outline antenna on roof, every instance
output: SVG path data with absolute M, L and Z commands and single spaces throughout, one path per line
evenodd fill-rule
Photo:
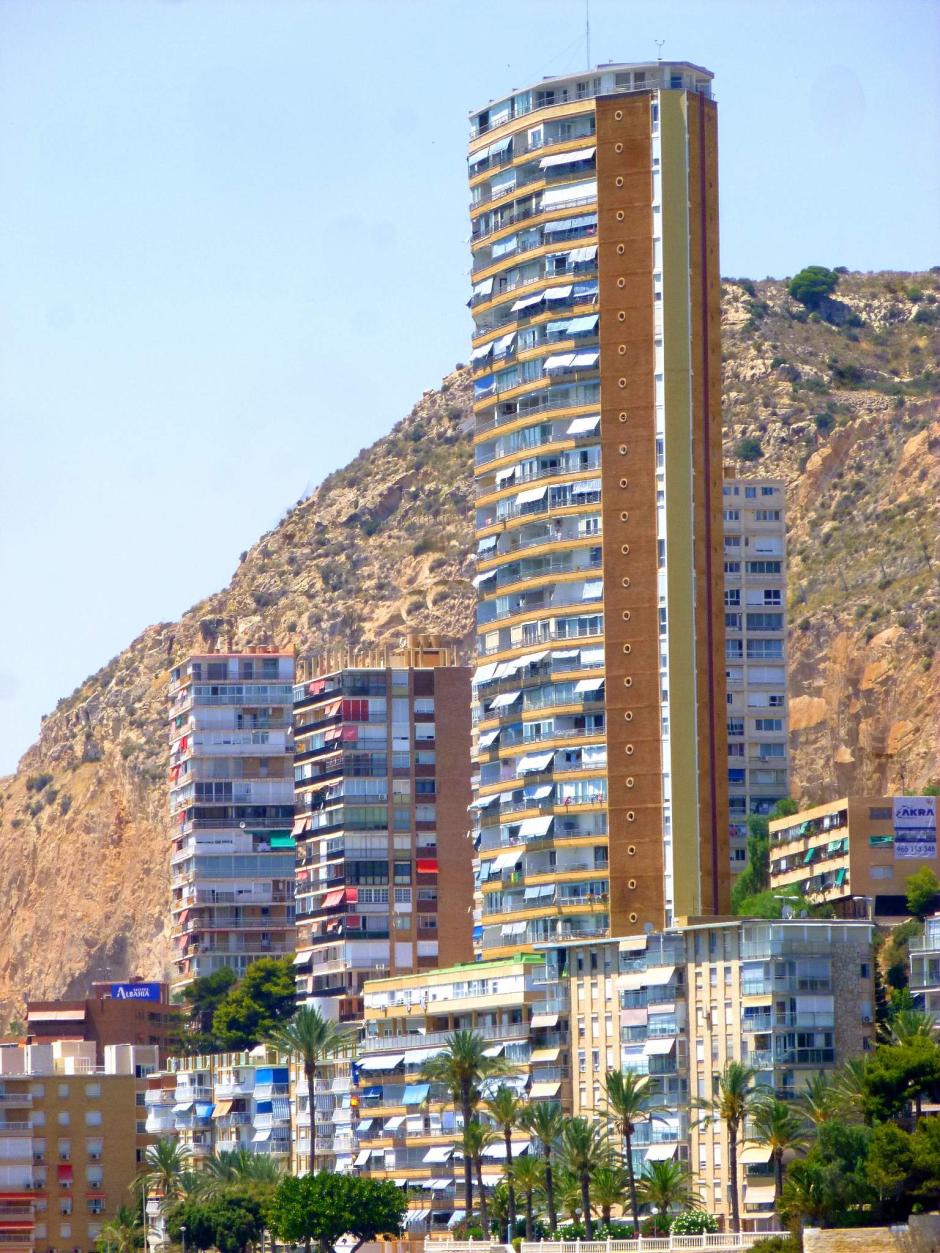
M 591 68 L 590 35 L 590 0 L 585 0 L 585 31 L 586 53 L 586 68 L 589 72 Z
M 658 51 L 658 56 L 657 58 L 658 62 L 662 62 L 662 47 L 664 46 L 665 40 L 653 40 L 656 44 Z

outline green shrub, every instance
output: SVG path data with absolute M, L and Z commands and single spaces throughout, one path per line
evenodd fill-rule
M 37 775 L 27 777 L 26 784 L 27 791 L 41 792 L 52 780 L 54 776 L 50 773 L 42 773 Z
M 829 297 L 839 284 L 839 274 L 823 266 L 811 265 L 802 270 L 789 281 L 788 292 L 792 298 L 812 310 L 818 309 L 825 299 Z
M 763 450 L 759 440 L 753 437 L 745 437 L 738 441 L 734 448 L 734 454 L 739 459 L 748 462 L 756 461 L 763 457 Z
M 677 1235 L 691 1235 L 713 1233 L 719 1231 L 719 1224 L 717 1218 L 706 1211 L 691 1211 L 677 1215 L 671 1222 L 670 1233 Z
M 802 1253 L 802 1245 L 798 1237 L 791 1235 L 785 1236 L 773 1235 L 760 1240 L 750 1246 L 752 1253 Z

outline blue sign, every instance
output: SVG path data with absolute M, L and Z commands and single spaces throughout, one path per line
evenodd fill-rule
M 111 985 L 111 998 L 117 1000 L 161 1001 L 161 984 L 154 982 L 147 983 L 116 983 Z

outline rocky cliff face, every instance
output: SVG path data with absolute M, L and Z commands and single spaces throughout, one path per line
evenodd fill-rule
M 0 791 L 0 891 L 6 924 L 0 937 L 0 1004 L 17 1009 L 25 998 L 75 994 L 93 978 L 161 975 L 167 954 L 164 687 L 168 666 L 191 650 L 275 642 L 305 651 L 337 644 L 395 640 L 406 629 L 440 631 L 470 641 L 474 600 L 472 585 L 470 390 L 467 372 L 459 368 L 383 438 L 296 506 L 244 556 L 228 588 L 193 607 L 179 622 L 152 626 L 44 718 L 40 736 Z M 791 302 L 780 282 L 724 283 L 726 454 L 740 473 L 781 474 L 789 483 L 794 793 L 812 801 L 848 791 L 919 787 L 940 777 L 940 666 L 936 653 L 940 631 L 940 423 L 937 419 L 938 275 L 846 275 L 824 321 Z

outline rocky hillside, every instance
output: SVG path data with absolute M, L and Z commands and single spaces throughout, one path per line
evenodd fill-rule
M 6 924 L 0 939 L 0 1005 L 18 1009 L 25 997 L 75 994 L 93 978 L 161 974 L 165 962 L 167 884 L 163 691 L 168 666 L 193 649 L 272 642 L 306 651 L 333 643 L 396 639 L 405 628 L 440 631 L 468 639 L 472 623 L 469 407 L 468 375 L 460 368 L 382 439 L 287 512 L 281 523 L 243 555 L 229 587 L 194 606 L 179 622 L 152 626 L 44 718 L 40 736 L 0 792 L 0 891 Z M 780 474 L 790 483 L 793 741 L 796 795 L 814 800 L 851 789 L 916 788 L 940 777 L 940 541 L 940 424 L 937 417 L 940 274 L 847 275 L 821 318 L 791 301 L 782 282 L 726 281 L 724 288 L 726 452 L 741 473 Z

